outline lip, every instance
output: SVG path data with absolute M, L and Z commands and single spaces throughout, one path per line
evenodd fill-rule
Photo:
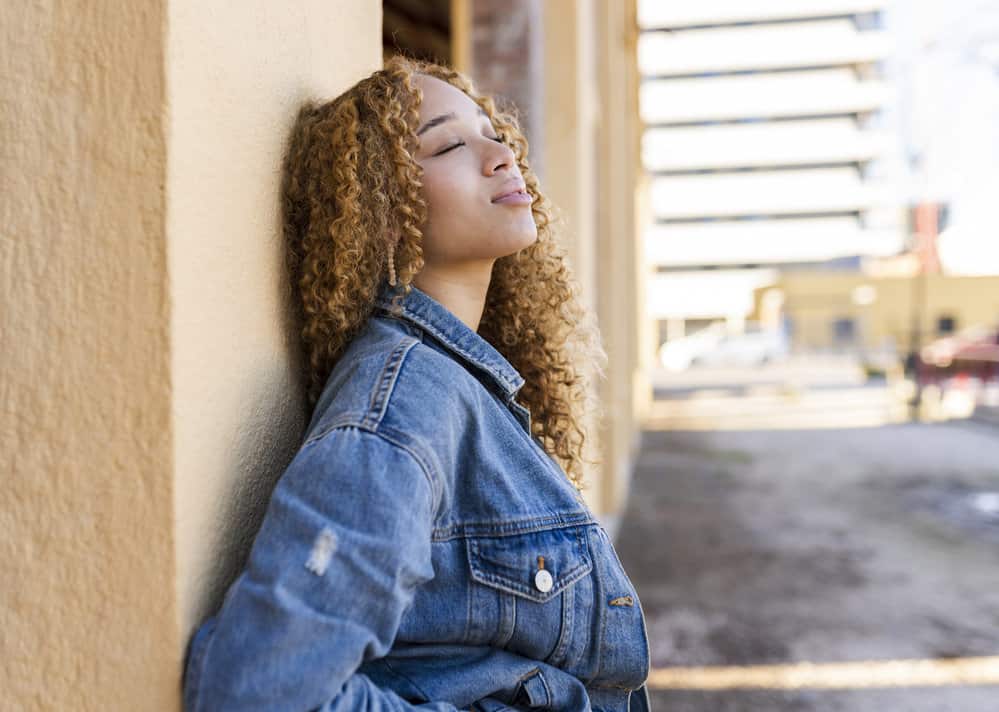
M 491 203 L 512 203 L 516 204 L 532 202 L 532 197 L 526 191 L 526 185 L 521 181 L 513 181 L 505 186 L 503 190 L 491 199 Z

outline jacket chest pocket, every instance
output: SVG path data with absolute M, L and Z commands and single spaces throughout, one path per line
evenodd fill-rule
M 593 590 L 590 574 L 593 568 L 584 528 L 578 525 L 516 534 L 468 537 L 466 541 L 470 579 L 469 638 L 471 642 L 504 648 L 525 656 L 559 666 L 587 639 L 592 622 Z

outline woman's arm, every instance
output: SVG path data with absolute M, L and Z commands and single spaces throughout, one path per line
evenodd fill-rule
M 431 536 L 438 486 L 413 452 L 378 433 L 343 425 L 303 445 L 277 484 L 245 569 L 228 590 L 219 613 L 200 627 L 192 641 L 184 679 L 184 701 L 187 712 L 271 710 L 290 712 L 349 710 L 420 710 L 451 712 L 457 708 L 447 703 L 411 704 L 356 671 L 363 661 L 384 656 L 391 648 L 403 613 L 411 601 L 416 587 L 432 578 Z

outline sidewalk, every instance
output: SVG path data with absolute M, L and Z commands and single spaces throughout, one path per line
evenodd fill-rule
M 995 406 L 978 405 L 975 409 L 972 416 L 973 420 L 983 423 L 993 425 L 999 428 L 999 407 Z
M 717 431 L 645 431 L 628 507 L 623 517 L 616 547 L 639 593 L 648 624 L 653 670 L 701 666 L 755 666 L 909 660 L 970 660 L 999 655 L 999 513 L 975 505 L 999 498 L 999 430 L 940 423 L 825 429 L 796 428 Z M 878 710 L 987 712 L 996 709 L 999 687 L 950 685 L 920 688 L 919 665 L 909 665 L 910 685 L 895 688 L 678 690 L 650 688 L 654 710 L 673 712 L 817 711 L 862 712 Z

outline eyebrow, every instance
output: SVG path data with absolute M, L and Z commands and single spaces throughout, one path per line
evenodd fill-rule
M 449 112 L 435 117 L 426 122 L 423 126 L 419 128 L 416 134 L 418 136 L 439 125 L 446 122 L 458 118 L 454 112 Z M 477 114 L 488 118 L 488 116 L 482 107 L 478 106 Z

